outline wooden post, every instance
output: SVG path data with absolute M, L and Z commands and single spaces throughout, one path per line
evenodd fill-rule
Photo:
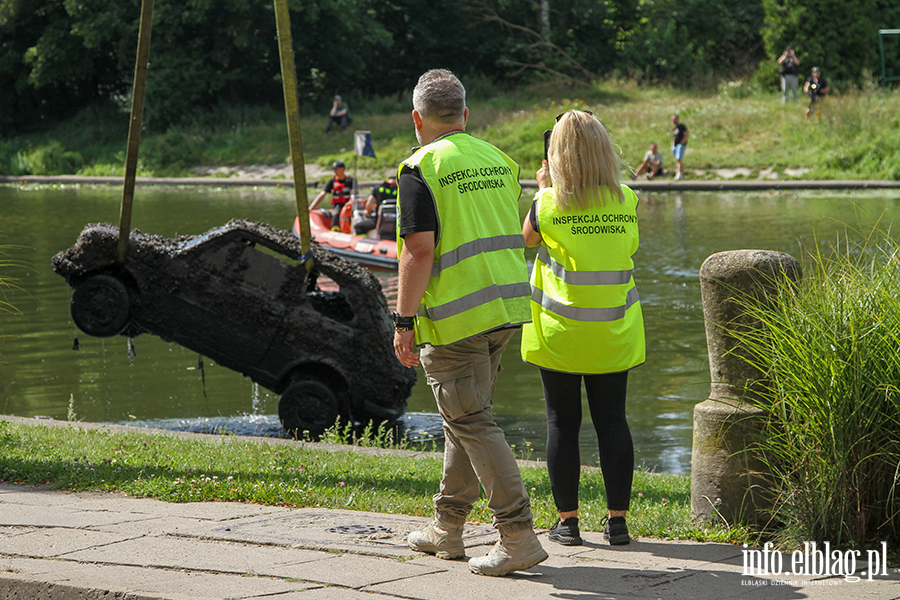
M 290 21 L 287 0 L 274 0 L 281 69 L 285 102 L 286 115 L 290 146 L 292 167 L 302 252 L 306 270 L 312 270 L 313 262 L 310 251 L 311 237 L 305 168 L 300 124 L 295 65 L 293 55 Z
M 126 155 L 123 197 L 120 213 L 119 234 L 117 253 L 117 261 L 120 265 L 124 264 L 130 236 L 132 209 L 142 122 L 148 61 L 150 46 L 154 0 L 143 0 L 142 5 L 136 63 L 132 97 L 132 104 Z

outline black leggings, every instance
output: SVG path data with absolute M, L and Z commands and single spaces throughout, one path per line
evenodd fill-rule
M 608 510 L 627 510 L 629 506 L 634 468 L 634 453 L 632 439 L 625 412 L 627 372 L 593 375 L 572 374 L 540 369 L 547 410 L 548 433 L 547 444 L 548 471 L 557 512 L 577 511 L 580 468 L 579 433 L 582 417 L 581 382 L 584 378 L 592 421 L 598 437 L 601 469 L 604 478 Z

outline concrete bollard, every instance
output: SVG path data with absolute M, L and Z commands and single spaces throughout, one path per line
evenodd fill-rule
M 691 468 L 691 506 L 693 520 L 761 523 L 768 519 L 766 501 L 760 491 L 766 485 L 762 463 L 744 451 L 765 411 L 748 402 L 757 393 L 762 374 L 740 357 L 742 347 L 727 333 L 741 327 L 756 327 L 734 297 L 748 296 L 762 302 L 772 302 L 773 282 L 786 277 L 794 282 L 801 278 L 801 269 L 797 260 L 785 253 L 759 250 L 741 250 L 717 253 L 706 259 L 699 271 L 711 376 L 710 398 L 694 406 L 693 441 Z

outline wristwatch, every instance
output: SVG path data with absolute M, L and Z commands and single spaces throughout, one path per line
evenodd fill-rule
M 401 316 L 398 312 L 394 311 L 391 316 L 396 332 L 406 332 L 414 329 L 416 316 Z

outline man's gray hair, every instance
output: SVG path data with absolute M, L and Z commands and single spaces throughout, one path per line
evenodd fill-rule
M 444 123 L 451 123 L 462 122 L 464 118 L 466 105 L 466 94 L 464 86 L 452 72 L 444 69 L 434 69 L 428 71 L 421 76 L 413 92 L 413 106 L 423 120 Z

